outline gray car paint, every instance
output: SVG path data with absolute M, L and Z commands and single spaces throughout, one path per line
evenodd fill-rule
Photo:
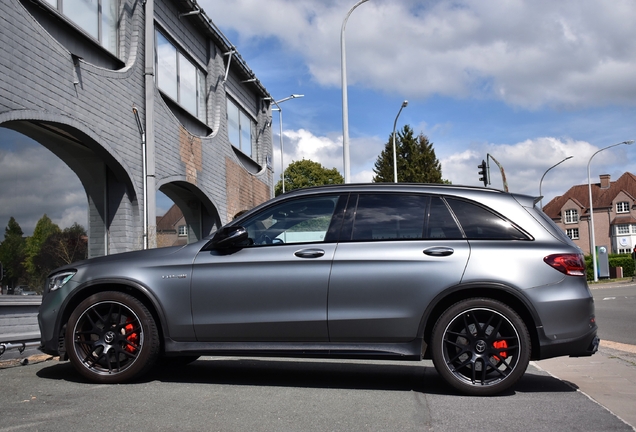
M 295 191 L 264 204 L 254 211 L 297 196 L 357 192 L 402 192 L 440 194 L 463 198 L 484 204 L 519 226 L 531 236 L 529 241 L 416 241 L 359 243 L 353 242 L 254 247 L 244 248 L 232 254 L 221 254 L 203 250 L 206 240 L 182 247 L 135 252 L 99 258 L 58 269 L 76 269 L 77 273 L 65 287 L 52 293 L 45 293 L 39 317 L 44 350 L 56 353 L 66 305 L 76 303 L 90 287 L 116 286 L 139 292 L 155 308 L 166 342 L 166 351 L 218 352 L 222 345 L 205 345 L 206 341 L 252 341 L 271 342 L 274 349 L 284 347 L 279 342 L 298 341 L 321 344 L 352 342 L 369 343 L 361 348 L 371 349 L 374 342 L 399 342 L 422 336 L 420 321 L 431 308 L 430 299 L 441 300 L 448 293 L 464 286 L 500 286 L 515 293 L 529 308 L 536 321 L 540 344 L 545 344 L 585 337 L 592 333 L 593 301 L 584 277 L 565 276 L 542 262 L 543 256 L 552 253 L 580 253 L 579 249 L 568 239 L 554 233 L 529 204 L 534 202 L 532 197 L 516 196 L 489 189 L 447 186 L 400 185 L 348 185 Z M 428 257 L 422 252 L 432 246 L 450 247 L 454 253 L 445 257 Z M 321 258 L 300 258 L 293 253 L 303 248 L 325 250 Z M 417 343 L 410 348 L 395 347 L 395 351 L 417 349 Z M 231 223 L 238 226 L 249 214 Z M 301 351 L 312 345 L 296 345 Z

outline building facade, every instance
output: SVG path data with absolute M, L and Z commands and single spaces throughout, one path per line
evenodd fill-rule
M 271 115 L 269 94 L 232 45 L 194 0 L 2 0 L 0 19 L 0 126 L 19 131 L 49 149 L 75 172 L 85 189 L 88 202 L 89 257 L 157 246 L 155 192 L 161 191 L 174 201 L 184 215 L 188 242 L 200 239 L 229 220 L 239 210 L 252 207 L 271 197 L 273 188 Z
M 611 181 L 610 175 L 605 174 L 600 176 L 599 182 L 591 184 L 594 219 L 595 243 L 597 247 L 605 246 L 610 253 L 631 253 L 636 246 L 636 176 L 626 171 L 617 181 Z M 573 186 L 564 195 L 556 197 L 544 206 L 543 210 L 586 254 L 590 254 L 590 226 L 589 189 L 587 184 Z

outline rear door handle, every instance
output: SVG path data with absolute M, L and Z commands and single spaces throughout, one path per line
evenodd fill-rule
M 423 252 L 423 253 L 429 256 L 448 256 L 452 255 L 455 251 L 451 248 L 447 247 L 432 247 L 427 249 L 426 248 Z
M 324 256 L 325 252 L 324 250 L 318 249 L 303 249 L 295 252 L 295 256 L 302 258 L 318 258 Z

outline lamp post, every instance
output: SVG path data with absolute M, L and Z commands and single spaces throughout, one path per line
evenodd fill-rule
M 279 130 L 280 148 L 281 154 L 280 158 L 281 162 L 281 167 L 282 189 L 282 193 L 285 193 L 285 179 L 284 175 L 283 154 L 283 123 L 282 110 L 279 105 L 279 104 L 291 99 L 300 98 L 305 96 L 301 94 L 293 94 L 277 101 L 271 98 L 273 104 L 275 104 L 277 108 L 276 109 L 279 113 Z
M 344 177 L 345 183 L 350 183 L 350 167 L 349 144 L 348 117 L 348 104 L 347 89 L 346 66 L 345 37 L 345 30 L 347 21 L 352 12 L 360 5 L 369 0 L 359 0 L 348 12 L 343 21 L 341 29 L 341 75 L 342 97 L 342 107 L 343 111 L 342 115 L 343 129 L 343 161 Z
M 593 271 L 594 281 L 598 282 L 597 266 L 595 238 L 594 226 L 593 211 L 592 193 L 590 175 L 590 165 L 592 160 L 594 156 L 600 152 L 613 147 L 624 144 L 629 145 L 633 143 L 633 139 L 628 141 L 625 141 L 602 148 L 594 153 L 590 158 L 587 167 L 589 201 L 590 221 L 589 219 L 590 242 L 590 252 L 592 257 L 593 267 Z
M 555 164 L 546 170 L 541 178 L 539 190 L 540 202 L 541 209 L 543 208 L 542 205 L 542 197 L 543 199 L 542 192 L 542 182 L 545 176 L 548 172 L 549 171 L 567 160 L 572 158 L 574 156 L 568 156 L 559 162 Z
M 393 140 L 393 156 L 394 178 L 394 182 L 398 184 L 397 169 L 396 145 L 396 127 L 397 121 L 401 112 L 403 108 L 407 107 L 409 101 L 405 100 L 402 104 L 395 119 L 393 127 L 392 142 Z

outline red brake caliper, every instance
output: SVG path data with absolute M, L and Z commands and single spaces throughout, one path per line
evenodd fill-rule
M 507 349 L 508 347 L 507 343 L 504 339 L 499 341 L 495 341 L 492 346 L 496 349 Z M 499 354 L 503 359 L 507 358 L 507 352 L 505 351 L 500 351 Z M 498 362 L 500 359 L 496 356 L 494 356 Z
M 134 353 L 136 350 L 138 345 L 139 339 L 139 335 L 132 332 L 134 328 L 131 318 L 127 318 L 127 323 L 124 328 L 126 334 L 130 334 L 125 338 L 129 343 L 124 348 L 127 352 Z

